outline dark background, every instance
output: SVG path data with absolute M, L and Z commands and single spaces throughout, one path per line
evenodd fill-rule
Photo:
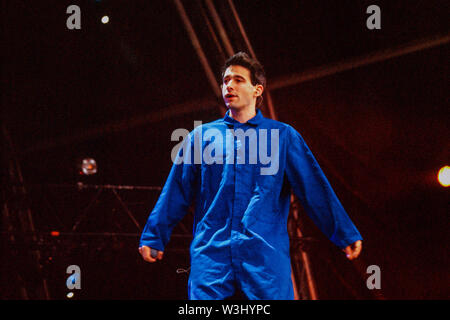
M 43 276 L 47 280 L 51 299 L 66 299 L 66 267 L 72 264 L 80 265 L 82 273 L 82 289 L 75 292 L 75 299 L 186 299 L 187 273 L 176 273 L 176 268 L 188 268 L 189 216 L 175 230 L 162 262 L 151 265 L 142 261 L 137 251 L 140 230 L 133 223 L 111 190 L 76 189 L 76 183 L 140 186 L 162 186 L 170 169 L 171 134 L 177 127 L 192 130 L 194 120 L 208 122 L 222 117 L 216 99 L 172 1 L 93 1 L 11 1 L 2 5 L 2 123 L 11 139 L 27 191 L 24 201 L 14 201 L 6 161 L 3 167 L 3 198 L 10 208 L 30 208 L 39 237 L 37 242 L 20 233 L 16 222 L 6 226 L 3 218 L 1 295 L 3 299 L 23 299 L 20 288 L 38 286 Z M 364 237 L 364 249 L 358 263 L 351 263 L 304 217 L 303 232 L 317 240 L 308 247 L 320 299 L 448 299 L 448 289 L 448 188 L 441 187 L 436 180 L 438 170 L 449 163 L 448 71 L 449 41 L 441 45 L 294 85 L 270 90 L 279 120 L 290 124 L 300 132 L 318 160 L 347 211 Z M 449 1 L 236 1 L 235 5 L 258 58 L 266 68 L 268 87 L 285 77 L 412 43 L 449 35 Z M 183 1 L 214 72 L 218 71 L 225 57 L 215 49 L 201 18 L 201 1 Z M 120 196 L 142 227 L 160 191 L 122 190 Z M 233 26 L 224 1 L 215 1 L 237 51 L 246 49 Z M 369 291 L 365 286 L 365 267 L 373 264 L 380 266 L 382 290 Z M 80 176 L 76 167 L 77 160 L 88 156 L 97 160 L 99 172 L 93 177 Z M 68 30 L 66 9 L 71 3 L 81 7 L 81 30 Z M 366 9 L 371 3 L 381 7 L 381 30 L 368 30 Z M 38 247 L 41 253 L 42 273 L 34 272 L 26 253 Z M 82 217 L 77 234 L 71 232 L 72 225 Z M 99 19 L 107 13 L 111 23 L 104 25 Z M 61 231 L 60 237 L 48 236 L 51 230 Z M 10 233 L 15 233 L 18 241 L 10 241 Z

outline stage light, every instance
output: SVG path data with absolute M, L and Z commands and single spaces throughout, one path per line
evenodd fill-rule
M 108 16 L 104 16 L 101 18 L 101 22 L 104 24 L 107 24 L 109 21 L 109 17 Z
M 450 186 L 450 166 L 444 166 L 439 170 L 437 178 L 439 182 L 442 186 L 446 187 Z
M 51 233 L 51 236 L 56 237 L 57 237 L 61 234 L 60 233 L 59 231 L 51 231 L 50 235 Z
M 95 160 L 91 158 L 86 158 L 82 160 L 81 168 L 82 174 L 87 175 L 92 175 L 96 173 L 97 173 L 97 165 Z

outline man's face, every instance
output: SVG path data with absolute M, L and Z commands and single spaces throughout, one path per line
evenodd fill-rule
M 222 88 L 222 93 L 226 106 L 229 108 L 237 110 L 241 110 L 248 107 L 255 107 L 257 97 L 261 95 L 263 91 L 263 85 L 252 85 L 251 80 L 250 71 L 245 67 L 238 65 L 231 65 L 226 70 L 223 77 Z

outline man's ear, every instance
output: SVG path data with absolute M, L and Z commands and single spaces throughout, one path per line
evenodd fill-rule
M 255 87 L 255 97 L 262 96 L 264 89 L 264 87 L 262 85 L 258 84 Z

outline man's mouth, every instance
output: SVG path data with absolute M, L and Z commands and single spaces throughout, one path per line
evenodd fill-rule
M 226 99 L 230 99 L 234 97 L 236 97 L 236 95 L 232 94 L 228 93 L 230 94 L 226 94 L 225 97 Z

